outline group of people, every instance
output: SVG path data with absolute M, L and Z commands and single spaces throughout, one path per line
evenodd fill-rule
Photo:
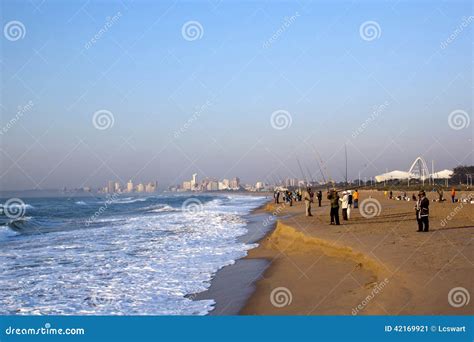
M 350 220 L 352 208 L 358 208 L 359 204 L 359 194 L 358 190 L 353 191 L 349 190 L 341 191 L 341 197 L 336 189 L 332 189 L 327 191 L 327 198 L 330 203 L 330 225 L 340 225 L 339 212 L 339 208 L 342 208 L 342 219 L 345 221 Z M 323 195 L 321 189 L 315 194 L 309 186 L 303 193 L 299 190 L 292 191 L 288 190 L 280 190 L 274 192 L 274 200 L 275 204 L 279 204 L 281 195 L 284 203 L 288 203 L 291 207 L 294 201 L 305 201 L 305 210 L 306 216 L 313 216 L 311 212 L 312 205 L 316 196 L 320 208 Z M 429 201 L 424 190 L 418 192 L 418 199 L 414 193 L 412 196 L 413 201 L 416 201 L 415 210 L 418 227 L 418 232 L 429 232 Z M 405 192 L 400 198 L 404 200 L 410 200 Z M 394 198 L 391 190 L 388 198 Z M 450 195 L 455 196 L 454 188 Z
M 313 216 L 311 212 L 311 206 L 314 201 L 314 197 L 315 195 L 311 188 L 309 186 L 304 193 L 303 198 L 305 202 L 305 208 L 306 216 Z M 318 206 L 321 207 L 322 197 L 322 191 L 317 191 L 316 195 L 318 202 Z
M 413 194 L 411 200 L 410 198 L 407 193 L 407 192 L 400 193 L 399 195 L 395 196 L 394 197 L 393 192 L 391 189 L 389 192 L 385 190 L 384 192 L 384 196 L 387 197 L 388 194 L 388 198 L 391 199 L 407 201 L 413 200 L 416 201 L 416 197 L 415 194 Z
M 347 190 L 342 192 L 342 196 L 341 198 L 336 190 L 333 189 L 328 191 L 327 197 L 330 202 L 330 224 L 340 225 L 339 216 L 339 207 L 342 207 L 342 216 L 343 220 L 349 220 L 351 212 L 352 207 L 358 208 L 359 195 L 358 191 Z M 312 204 L 314 201 L 314 193 L 309 186 L 304 193 L 303 198 L 305 202 L 305 206 L 306 216 L 312 216 L 311 209 Z M 316 195 L 318 202 L 318 206 L 321 207 L 322 196 L 322 192 L 323 191 L 319 190 Z
M 335 189 L 331 189 L 328 193 L 327 197 L 330 202 L 330 224 L 340 225 L 339 216 L 339 206 L 342 210 L 342 218 L 345 222 L 350 219 L 351 213 L 352 208 L 358 208 L 359 194 L 358 190 L 353 191 L 351 190 L 346 190 L 342 192 L 340 197 L 338 193 Z
M 327 194 L 327 198 L 330 202 L 330 225 L 340 225 L 339 214 L 339 208 L 342 207 L 342 218 L 345 222 L 350 219 L 352 208 L 358 208 L 359 200 L 359 194 L 358 190 L 353 191 L 351 190 L 346 190 L 341 193 L 342 197 L 341 198 L 335 189 L 330 189 Z M 415 210 L 418 227 L 418 232 L 429 232 L 429 201 L 426 195 L 425 191 L 421 190 L 418 194 L 418 200 L 413 193 L 414 200 L 416 200 Z M 304 198 L 306 207 L 306 216 L 312 216 L 311 211 L 311 205 L 313 202 L 313 198 L 314 194 L 309 186 L 304 194 Z M 321 206 L 321 201 L 322 195 L 321 191 L 318 191 L 319 206 Z M 406 192 L 402 197 L 407 198 Z M 389 195 L 393 197 L 392 191 Z
M 302 200 L 302 194 L 300 190 L 291 191 L 289 190 L 275 190 L 274 193 L 274 203 L 276 204 L 280 204 L 280 197 L 283 197 L 282 198 L 283 203 L 289 204 L 291 206 L 293 205 L 293 201 L 298 202 Z

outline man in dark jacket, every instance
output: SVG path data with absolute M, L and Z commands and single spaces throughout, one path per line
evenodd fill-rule
M 339 207 L 339 197 L 336 191 L 335 190 L 331 190 L 328 195 L 328 197 L 327 197 L 330 202 L 330 223 L 331 225 L 335 223 L 336 225 L 340 225 L 339 218 L 339 211 L 338 213 Z
M 322 196 L 322 192 L 320 189 L 317 194 L 317 196 L 319 207 L 321 207 Z
M 417 221 L 418 223 L 418 232 L 428 232 L 429 230 L 429 201 L 424 191 L 422 190 L 418 193 L 419 198 L 415 207 Z
M 303 196 L 304 197 L 305 205 L 305 212 L 306 216 L 313 216 L 311 212 L 311 204 L 313 203 L 313 199 L 314 193 L 313 193 L 311 188 L 309 187 L 308 187 Z

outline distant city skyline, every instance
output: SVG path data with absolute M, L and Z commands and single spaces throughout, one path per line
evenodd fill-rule
M 436 170 L 452 169 L 459 165 L 474 165 L 474 126 L 472 114 L 472 33 L 474 19 L 471 1 L 444 2 L 440 1 L 327 2 L 319 1 L 277 2 L 112 2 L 73 1 L 61 3 L 47 0 L 38 4 L 26 1 L 2 1 L 1 7 L 0 152 L 0 190 L 48 189 L 102 187 L 110 180 L 121 183 L 158 181 L 160 190 L 190 180 L 189 175 L 196 172 L 201 179 L 230 180 L 238 175 L 242 184 L 270 183 L 278 179 L 303 179 L 303 173 L 317 181 L 329 178 L 338 181 L 345 180 L 345 145 L 347 149 L 347 180 L 370 178 L 390 170 L 407 171 L 415 157 L 422 156 L 429 165 L 433 159 Z

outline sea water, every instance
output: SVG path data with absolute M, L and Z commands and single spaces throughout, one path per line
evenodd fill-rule
M 264 197 L 237 195 L 209 195 L 162 194 L 150 196 L 102 196 L 39 198 L 23 199 L 26 203 L 24 216 L 13 220 L 3 215 L 0 227 L 0 314 L 155 315 L 204 315 L 213 309 L 214 300 L 193 300 L 191 295 L 207 289 L 215 272 L 243 257 L 254 245 L 241 242 L 236 238 L 246 233 L 246 216 L 265 201 Z

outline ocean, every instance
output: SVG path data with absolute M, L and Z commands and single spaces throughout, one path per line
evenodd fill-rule
M 265 202 L 265 197 L 238 195 L 220 195 L 159 194 L 150 196 L 117 195 L 109 197 L 102 196 L 37 198 L 24 199 L 24 216 L 14 219 L 2 215 L 0 224 L 0 314 L 50 315 L 205 315 L 213 309 L 214 300 L 194 300 L 192 295 L 207 289 L 215 272 L 243 257 L 255 245 L 239 241 L 238 237 L 246 234 L 247 217 L 252 210 Z

